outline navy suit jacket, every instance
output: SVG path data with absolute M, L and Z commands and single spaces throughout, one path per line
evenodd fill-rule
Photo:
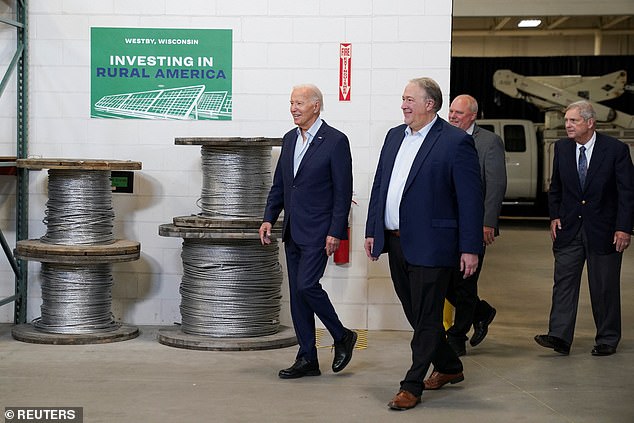
M 481 254 L 483 244 L 483 202 L 479 164 L 473 138 L 464 131 L 451 125 L 439 117 L 424 140 L 416 156 L 406 182 L 400 205 L 399 218 L 401 247 L 407 262 L 414 265 L 434 267 L 458 267 L 461 253 Z M 366 237 L 374 237 L 373 257 L 378 257 L 385 249 L 384 221 L 387 192 L 396 156 L 405 136 L 406 124 L 388 130 L 380 156 L 372 188 L 366 227 Z
M 550 219 L 560 219 L 562 228 L 558 232 L 554 243 L 554 247 L 563 247 L 573 239 L 583 223 L 588 243 L 588 247 L 592 252 L 600 254 L 612 253 L 616 251 L 613 243 L 615 231 L 631 232 L 633 227 L 634 205 L 634 168 L 628 146 L 617 139 L 597 132 L 595 143 L 587 172 L 585 186 L 581 187 L 578 177 L 576 153 L 576 142 L 571 139 L 561 139 L 555 143 L 554 153 L 553 172 L 548 196 Z
M 283 208 L 284 218 L 282 239 L 286 240 L 289 229 L 294 242 L 300 245 L 324 245 L 327 235 L 340 239 L 347 239 L 348 218 L 352 197 L 352 161 L 349 142 L 346 135 L 322 121 L 322 124 L 305 154 L 295 176 L 293 175 L 294 153 L 297 134 L 296 127 L 284 135 L 282 149 L 274 175 L 273 184 L 268 196 L 263 220 L 275 224 Z

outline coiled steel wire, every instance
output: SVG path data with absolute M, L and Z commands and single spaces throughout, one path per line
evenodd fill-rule
M 180 288 L 182 325 L 183 332 L 190 334 L 217 337 L 254 337 L 275 334 L 279 329 L 279 321 L 282 273 L 278 260 L 278 249 L 277 244 L 262 246 L 259 240 L 231 239 L 192 239 L 186 238 L 183 243 L 182 258 L 184 271 Z
M 111 291 L 113 283 L 111 264 L 107 263 L 87 264 L 68 264 L 48 263 L 44 262 L 41 267 L 42 295 L 41 317 L 34 321 L 34 327 L 45 332 L 60 334 L 87 334 L 102 331 L 116 330 L 120 325 L 115 323 L 111 311 Z
M 43 221 L 47 227 L 47 232 L 40 240 L 45 243 L 69 245 L 82 245 L 109 244 L 115 241 L 113 232 L 114 220 L 110 176 L 112 172 L 106 171 L 63 169 L 50 169 L 48 186 L 49 194 L 49 199 L 46 204 L 47 207 Z
M 271 181 L 270 172 L 271 164 L 270 153 L 270 147 L 254 145 L 247 148 L 242 148 L 215 146 L 201 146 L 203 183 L 202 190 L 198 205 L 202 211 L 201 216 L 220 219 L 250 218 L 260 219 L 265 206 Z

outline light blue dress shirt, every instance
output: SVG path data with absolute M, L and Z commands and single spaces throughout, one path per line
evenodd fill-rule
M 306 132 L 306 140 L 305 142 L 302 136 L 300 127 L 297 128 L 297 136 L 294 153 L 294 177 L 296 174 L 303 158 L 311 143 L 315 135 L 318 131 L 322 124 L 322 120 L 319 116 L 314 123 Z

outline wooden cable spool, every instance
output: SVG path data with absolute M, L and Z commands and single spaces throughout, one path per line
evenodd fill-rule
M 106 244 L 76 245 L 45 243 L 38 239 L 18 240 L 16 247 L 16 256 L 21 259 L 61 265 L 70 264 L 76 264 L 80 266 L 90 266 L 95 264 L 134 261 L 140 257 L 140 242 L 118 239 Z M 43 332 L 32 325 L 19 325 L 13 328 L 12 334 L 15 339 L 26 342 L 50 344 L 85 344 L 113 342 L 126 340 L 138 336 L 138 329 L 132 326 L 113 322 L 112 328 L 92 333 L 57 333 Z M 99 171 L 126 170 L 141 170 L 141 163 L 135 161 L 80 159 L 41 158 L 17 159 L 16 167 L 33 170 L 51 169 L 56 170 Z
M 207 239 L 211 247 L 216 242 L 221 242 L 225 240 L 259 240 L 258 230 L 261 224 L 261 219 L 232 216 L 221 218 L 215 218 L 200 214 L 196 215 L 174 217 L 172 224 L 164 224 L 159 226 L 159 236 L 178 237 L 185 239 Z M 280 348 L 295 345 L 297 341 L 293 329 L 281 326 L 276 334 L 263 336 L 247 337 L 224 337 L 204 336 L 185 333 L 181 328 L 170 328 L 159 331 L 159 342 L 166 345 L 180 348 L 202 350 L 254 350 Z M 241 149 L 247 149 L 255 146 L 260 147 L 282 146 L 282 138 L 196 137 L 194 138 L 176 138 L 175 145 L 197 145 L 203 147 L 218 147 L 236 150 L 237 155 Z M 276 242 L 281 233 L 280 225 L 273 230 L 272 241 Z

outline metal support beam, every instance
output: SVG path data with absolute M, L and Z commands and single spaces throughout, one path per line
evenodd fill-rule
M 24 27 L 18 27 L 18 47 L 22 46 L 23 54 L 18 63 L 17 72 L 17 159 L 24 159 L 28 157 L 28 41 L 28 18 L 26 0 L 17 0 L 17 20 L 22 23 Z M 28 239 L 28 199 L 29 177 L 28 169 L 18 168 L 16 194 L 16 241 Z M 15 323 L 25 323 L 27 315 L 27 296 L 28 262 L 21 260 L 17 261 L 19 271 L 15 279 L 16 300 L 15 305 L 14 319 Z
M 624 21 L 629 19 L 631 16 L 618 16 L 602 25 L 601 29 L 608 29 Z
M 547 26 L 547 29 L 551 30 L 556 28 L 568 20 L 569 20 L 570 17 L 566 16 L 561 16 L 563 17 L 560 17 L 551 23 Z
M 602 35 L 601 31 L 596 30 L 594 37 L 594 55 L 597 56 L 601 55 L 602 39 Z
M 14 0 L 14 6 L 15 20 L 4 17 L 0 18 L 0 24 L 5 24 L 16 28 L 16 46 L 15 53 L 0 82 L 0 96 L 2 95 L 11 76 L 15 75 L 17 84 L 16 96 L 17 102 L 16 124 L 17 128 L 16 151 L 16 158 L 28 158 L 28 127 L 27 123 L 28 115 L 28 40 L 27 7 L 26 0 Z M 26 323 L 27 299 L 27 276 L 28 269 L 26 261 L 16 259 L 2 232 L 0 230 L 0 244 L 15 274 L 15 294 L 6 298 L 0 298 L 0 306 L 14 302 L 14 323 Z M 16 194 L 16 242 L 28 238 L 28 169 L 17 169 Z
M 494 30 L 502 30 L 506 24 L 510 21 L 511 18 L 509 17 L 504 17 L 495 25 Z
M 517 37 L 550 36 L 594 36 L 597 30 L 595 29 L 559 29 L 547 30 L 533 29 L 511 30 L 502 30 L 498 31 L 488 30 L 458 30 L 454 29 L 452 32 L 452 37 Z M 627 35 L 634 35 L 634 29 L 624 29 L 620 30 L 600 30 L 602 36 Z

